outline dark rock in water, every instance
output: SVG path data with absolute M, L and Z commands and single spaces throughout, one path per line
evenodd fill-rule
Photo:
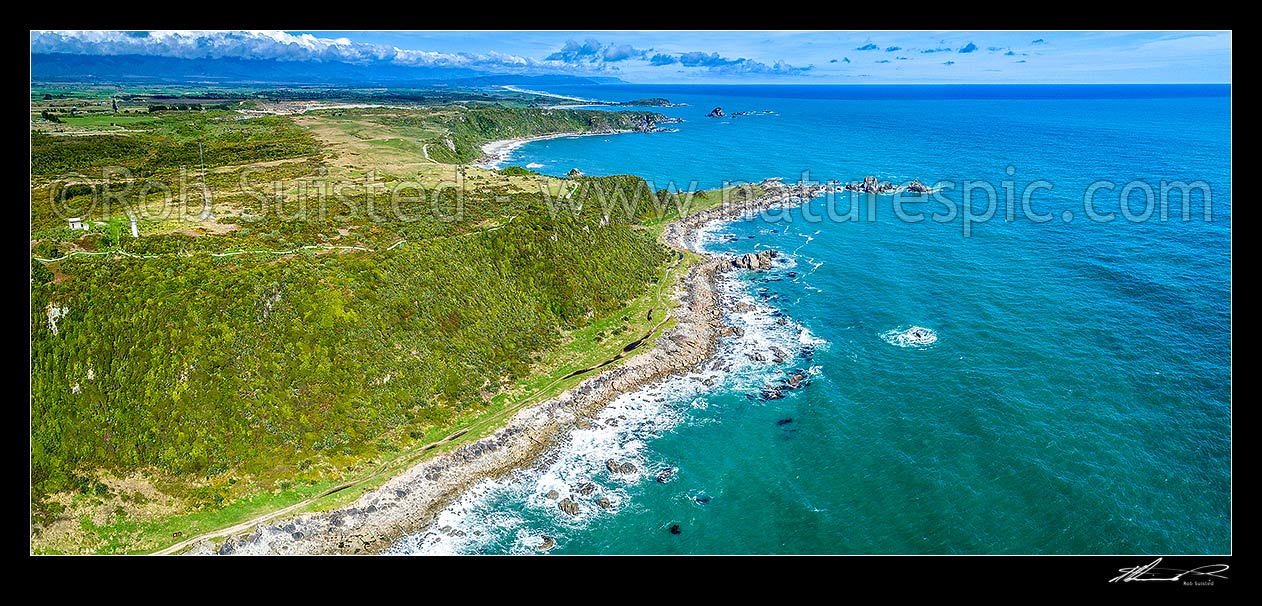
M 629 462 L 625 462 L 618 469 L 619 473 L 626 474 L 631 474 L 636 473 L 637 469 L 636 466 Z
M 234 542 L 230 538 L 216 551 L 220 555 L 225 555 L 232 554 L 235 550 Z
M 926 186 L 917 180 L 912 180 L 906 187 L 907 191 L 915 193 L 929 193 L 933 190 L 927 186 Z
M 703 385 L 707 386 L 708 387 L 715 385 L 716 381 L 714 377 L 708 377 L 703 381 Z
M 555 500 L 559 498 L 559 493 L 555 490 L 551 490 L 545 495 L 547 499 L 551 500 Z
M 747 354 L 748 358 L 753 361 L 766 361 L 766 356 L 760 352 L 756 352 L 751 354 Z
M 783 326 L 788 324 L 787 319 L 783 317 L 777 319 L 777 324 Z
M 725 114 L 721 107 L 716 107 L 712 110 L 706 114 L 706 117 L 719 117 L 717 118 L 725 117 Z
M 557 507 L 563 512 L 571 516 L 577 516 L 579 512 L 579 507 L 577 503 L 567 497 L 566 499 L 561 500 Z
M 681 534 L 681 530 L 679 524 L 672 524 L 669 530 L 672 535 L 677 535 Z
M 611 508 L 611 503 L 607 497 L 601 497 L 595 502 L 602 508 L 607 510 Z
M 542 551 L 546 551 L 552 549 L 555 545 L 555 539 L 547 535 L 543 535 L 539 538 L 543 541 L 541 545 L 536 548 L 537 550 Z
M 708 495 L 704 494 L 700 494 L 696 496 L 695 495 L 694 499 L 697 503 L 702 504 L 708 504 L 712 498 Z
M 626 474 L 635 473 L 637 469 L 635 465 L 629 462 L 625 462 L 620 464 L 613 459 L 609 459 L 606 463 L 607 470 L 612 473 L 619 474 L 617 473 Z
M 303 538 L 304 534 L 301 531 L 292 533 L 291 537 L 295 540 L 299 540 Z
M 761 400 L 772 400 L 781 399 L 785 397 L 781 389 L 777 387 L 768 386 L 762 389 L 760 393 Z
M 785 384 L 787 387 L 795 389 L 809 383 L 809 376 L 803 371 L 799 370 L 785 380 Z
M 655 480 L 659 483 L 665 483 L 671 480 L 674 474 L 674 469 L 668 468 L 658 473 Z
M 794 271 L 790 271 L 785 275 L 790 278 L 796 278 L 798 274 Z
M 777 426 L 783 426 L 793 422 L 793 418 L 784 418 L 786 419 L 781 419 L 776 422 Z
M 618 468 L 619 466 L 615 459 L 608 459 L 606 462 L 606 469 L 612 473 L 617 473 Z
M 732 265 L 738 268 L 756 270 L 761 270 L 770 269 L 773 265 L 773 260 L 779 256 L 779 252 L 772 249 L 766 249 L 756 253 L 748 253 L 736 256 L 732 261 Z
M 589 496 L 594 492 L 596 488 L 595 484 L 588 482 L 579 485 L 576 490 L 580 495 L 585 496 Z
M 877 194 L 889 194 L 898 191 L 898 186 L 888 182 L 878 182 L 876 178 L 872 176 L 866 176 L 862 183 L 850 183 L 843 187 L 844 190 L 864 193 Z
M 757 256 L 751 252 L 737 257 L 731 263 L 738 268 L 755 270 L 759 269 L 759 261 Z
M 619 424 L 619 420 L 616 418 L 612 418 L 607 421 L 607 425 L 611 427 L 617 427 Z

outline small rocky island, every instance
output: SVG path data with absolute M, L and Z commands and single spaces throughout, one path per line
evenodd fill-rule
M 654 97 L 614 103 L 609 105 L 621 106 L 642 107 L 677 107 L 686 106 L 686 103 L 674 103 L 665 98 Z
M 862 182 L 846 184 L 842 189 L 846 191 L 875 194 L 891 194 L 900 191 L 906 191 L 914 193 L 931 193 L 932 189 L 917 180 L 913 180 L 903 187 L 901 187 L 889 182 L 880 182 L 873 176 L 866 176 Z
M 720 107 L 716 107 L 708 113 L 706 117 L 716 118 L 755 115 L 763 114 L 764 115 L 774 114 L 775 112 L 771 110 L 755 110 L 739 111 L 728 114 Z

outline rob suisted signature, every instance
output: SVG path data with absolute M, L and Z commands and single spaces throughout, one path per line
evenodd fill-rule
M 1120 575 L 1110 580 L 1110 582 L 1153 581 L 1179 581 L 1187 577 L 1207 577 L 1221 579 L 1228 578 L 1220 574 L 1230 567 L 1225 564 L 1214 564 L 1202 566 L 1188 570 L 1158 567 L 1163 558 L 1158 558 L 1150 564 L 1128 568 L 1119 568 Z

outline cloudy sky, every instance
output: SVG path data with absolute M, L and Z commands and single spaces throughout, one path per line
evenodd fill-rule
M 294 61 L 332 61 L 468 68 L 499 73 L 610 76 L 642 83 L 756 83 L 761 82 L 828 83 L 1229 83 L 1231 79 L 1231 32 L 1211 31 L 681 31 L 455 31 L 378 32 L 176 31 L 129 32 L 109 31 L 31 32 L 31 53 L 136 54 L 190 58 L 234 57 Z

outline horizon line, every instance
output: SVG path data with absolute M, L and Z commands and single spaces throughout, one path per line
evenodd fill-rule
M 980 85 L 991 86 L 1018 85 L 1027 86 L 1036 85 L 1059 86 L 1069 85 L 1074 86 L 1139 86 L 1162 85 L 1231 85 L 1231 82 L 1047 82 L 733 82 L 729 83 L 717 82 L 625 82 L 609 83 L 594 82 L 595 85 L 618 85 L 623 84 L 646 85 L 677 85 L 681 84 L 708 85 L 760 86 L 771 85 L 850 85 L 861 86 L 884 85 L 903 85 L 918 86 L 923 85 L 938 86 L 961 85 Z

